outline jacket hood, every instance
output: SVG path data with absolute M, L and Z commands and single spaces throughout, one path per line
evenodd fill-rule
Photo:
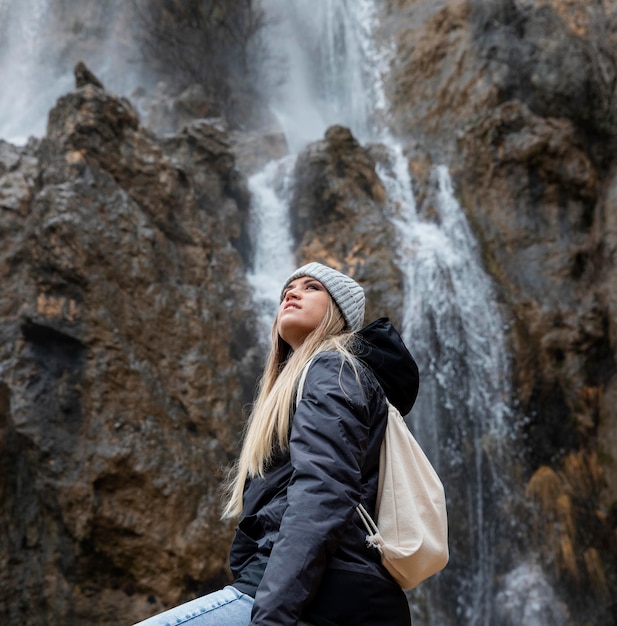
M 369 324 L 356 333 L 360 339 L 354 351 L 357 358 L 363 362 L 373 373 L 382 387 L 387 398 L 403 415 L 409 413 L 415 402 L 419 387 L 419 373 L 417 365 L 398 332 L 387 317 L 382 317 Z

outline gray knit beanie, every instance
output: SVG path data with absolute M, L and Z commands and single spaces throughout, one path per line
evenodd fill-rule
M 365 297 L 363 288 L 350 277 L 332 268 L 316 262 L 311 262 L 295 270 L 284 284 L 283 291 L 291 281 L 304 276 L 310 276 L 322 283 L 338 306 L 345 320 L 347 329 L 354 332 L 360 329 L 363 324 L 365 308 Z M 283 297 L 281 294 L 281 302 Z

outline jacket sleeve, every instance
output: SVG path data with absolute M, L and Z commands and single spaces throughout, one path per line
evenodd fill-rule
M 287 491 L 288 505 L 282 520 L 277 540 L 271 553 L 265 573 L 256 595 L 251 624 L 255 626 L 294 626 L 300 618 L 303 610 L 316 593 L 326 568 L 328 561 L 353 514 L 361 496 L 361 470 L 366 454 L 370 424 L 369 404 L 364 386 L 359 382 L 353 369 L 339 354 L 327 352 L 319 355 L 310 366 L 304 387 L 303 396 L 296 409 L 290 434 L 290 453 L 293 472 Z M 359 369 L 360 377 L 365 374 Z

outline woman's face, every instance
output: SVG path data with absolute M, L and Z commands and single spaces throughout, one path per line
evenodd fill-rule
M 295 350 L 300 346 L 305 339 L 319 324 L 327 311 L 331 296 L 324 286 L 315 278 L 304 276 L 291 281 L 284 291 L 283 299 L 280 305 L 277 320 L 278 332 L 281 338 Z

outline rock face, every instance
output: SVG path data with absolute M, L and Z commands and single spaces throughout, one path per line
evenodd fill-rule
M 613 74 L 616 3 L 600 2 L 594 8 L 573 2 L 530 1 L 488 3 L 460 0 L 432 2 L 390 1 L 383 27 L 397 36 L 398 48 L 392 67 L 390 90 L 398 134 L 415 138 L 407 147 L 420 192 L 431 163 L 449 163 L 458 194 L 481 244 L 486 268 L 493 274 L 514 321 L 510 333 L 519 403 L 523 420 L 526 491 L 534 527 L 534 548 L 558 582 L 573 591 L 567 601 L 574 624 L 592 616 L 599 623 L 610 623 L 615 618 L 606 596 L 617 582 L 616 521 L 617 326 L 615 256 L 615 127 L 614 88 L 606 83 Z
M 1 620 L 35 626 L 130 623 L 228 581 L 226 558 L 232 527 L 219 521 L 218 492 L 224 468 L 235 456 L 262 354 L 246 271 L 251 262 L 246 175 L 286 149 L 278 128 L 228 132 L 224 123 L 188 120 L 208 114 L 191 89 L 179 101 L 175 121 L 185 129 L 162 140 L 143 127 L 130 102 L 110 95 L 90 79 L 51 110 L 47 136 L 19 148 L 0 141 L 0 496 Z M 393 133 L 402 137 L 420 213 L 430 215 L 432 166 L 446 162 L 508 316 L 516 399 L 524 443 L 516 470 L 522 498 L 512 508 L 512 541 L 498 547 L 500 554 L 530 552 L 537 562 L 505 574 L 498 619 L 505 625 L 532 622 L 512 612 L 511 586 L 532 590 L 529 577 L 541 567 L 550 577 L 532 588 L 559 587 L 556 612 L 536 623 L 614 624 L 617 565 L 617 180 L 614 93 L 610 79 L 616 2 L 585 4 L 571 1 L 389 0 L 383 5 L 382 34 L 398 42 L 387 83 Z M 297 261 L 319 259 L 351 273 L 367 287 L 369 318 L 385 314 L 399 322 L 402 278 L 395 262 L 396 240 L 388 219 L 386 191 L 375 170 L 386 158 L 380 146 L 361 146 L 346 128 L 335 126 L 297 157 L 291 220 Z M 437 611 L 444 624 L 456 623 L 449 596 Z
M 245 282 L 242 244 L 248 197 L 243 177 L 237 172 L 224 135 L 206 124 L 195 124 L 163 146 L 144 131 L 130 105 L 89 84 L 61 99 L 50 115 L 47 138 L 20 150 L 3 142 L 0 152 L 2 238 L 0 316 L 0 425 L 3 466 L 0 478 L 2 533 L 2 617 L 6 623 L 50 624 L 129 623 L 225 577 L 230 527 L 218 521 L 221 469 L 234 457 L 244 419 L 242 406 L 250 399 L 259 357 L 250 311 L 251 296 Z
M 296 163 L 294 193 L 291 205 L 292 223 L 291 228 L 297 244 L 296 253 L 299 263 L 308 260 L 318 260 L 348 273 L 365 286 L 367 301 L 366 319 L 371 320 L 386 314 L 397 324 L 401 313 L 402 276 L 395 263 L 396 249 L 396 236 L 385 215 L 386 193 L 375 169 L 376 162 L 367 149 L 362 148 L 346 128 L 335 126 L 327 131 L 324 140 L 311 144 L 300 154 Z

